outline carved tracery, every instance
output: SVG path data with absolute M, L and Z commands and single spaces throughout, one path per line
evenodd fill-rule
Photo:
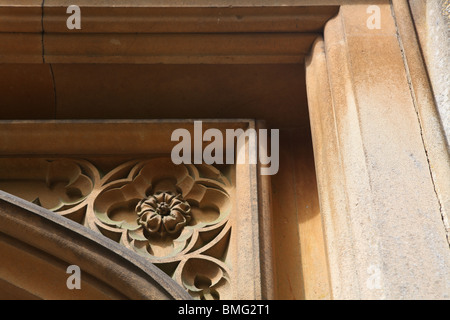
M 149 260 L 171 276 L 196 299 L 232 299 L 232 288 L 231 267 L 227 257 L 232 225 L 230 217 L 232 213 L 232 194 L 233 188 L 229 180 L 215 167 L 207 165 L 174 165 L 169 158 L 155 158 L 144 160 L 127 162 L 104 173 L 90 161 L 75 159 L 27 159 L 22 167 L 27 169 L 9 173 L 5 170 L 1 171 L 0 189 L 18 196 L 80 223 L 123 245 Z

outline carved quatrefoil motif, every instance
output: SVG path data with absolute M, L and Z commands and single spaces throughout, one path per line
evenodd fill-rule
M 103 175 L 92 163 L 82 160 L 29 160 L 24 166 L 33 170 L 23 173 L 31 179 L 17 178 L 0 179 L 0 188 L 34 202 L 82 224 L 140 254 L 169 274 L 193 296 L 198 299 L 232 299 L 232 280 L 227 255 L 231 232 L 230 218 L 232 207 L 229 191 L 234 189 L 226 177 L 216 168 L 206 165 L 174 165 L 169 158 L 157 158 L 143 161 L 131 161 L 119 166 Z

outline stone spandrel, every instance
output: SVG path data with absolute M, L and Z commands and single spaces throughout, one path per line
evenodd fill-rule
M 89 228 L 102 234 L 144 257 L 170 275 L 194 297 L 200 299 L 229 299 L 233 297 L 231 284 L 234 280 L 231 275 L 231 265 L 227 253 L 232 232 L 232 186 L 228 179 L 212 166 L 174 165 L 169 158 L 157 158 L 149 160 L 130 161 L 102 174 L 98 168 L 89 161 L 78 159 L 38 159 L 22 162 L 25 166 L 21 168 L 16 164 L 3 160 L 3 167 L 0 180 L 0 189 L 14 194 L 84 225 Z M 20 171 L 15 175 L 8 171 L 14 171 L 14 167 Z

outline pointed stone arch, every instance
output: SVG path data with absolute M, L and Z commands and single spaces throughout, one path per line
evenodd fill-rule
M 145 299 L 157 300 L 191 299 L 188 293 L 179 285 L 155 266 L 136 254 L 124 248 L 115 242 L 55 213 L 4 192 L 0 192 L 0 250 L 2 254 L 2 262 L 0 270 L 0 297 L 24 299 Z M 82 283 L 81 290 L 69 290 L 66 285 L 66 280 L 70 275 L 65 272 L 70 264 L 80 266 Z

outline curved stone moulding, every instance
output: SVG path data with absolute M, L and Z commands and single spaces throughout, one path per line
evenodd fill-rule
M 0 190 L 0 247 L 3 257 L 0 270 L 0 296 L 9 298 L 14 297 L 20 299 L 114 299 L 153 300 L 192 299 L 185 290 L 166 274 L 143 258 L 101 235 L 55 213 Z M 82 283 L 80 290 L 69 290 L 66 286 L 67 273 L 66 268 L 70 265 L 78 265 L 82 271 L 81 277 Z
M 155 158 L 147 160 L 130 161 L 115 168 L 102 176 L 98 169 L 89 161 L 74 159 L 41 160 L 32 174 L 28 171 L 28 178 L 34 175 L 34 180 L 0 179 L 0 189 L 21 195 L 20 190 L 27 190 L 21 196 L 26 199 L 73 220 L 119 243 L 157 266 L 173 278 L 196 299 L 232 299 L 232 286 L 231 271 L 227 256 L 232 224 L 230 218 L 232 210 L 232 202 L 230 194 L 233 190 L 233 186 L 219 170 L 209 165 L 174 165 L 169 158 Z

